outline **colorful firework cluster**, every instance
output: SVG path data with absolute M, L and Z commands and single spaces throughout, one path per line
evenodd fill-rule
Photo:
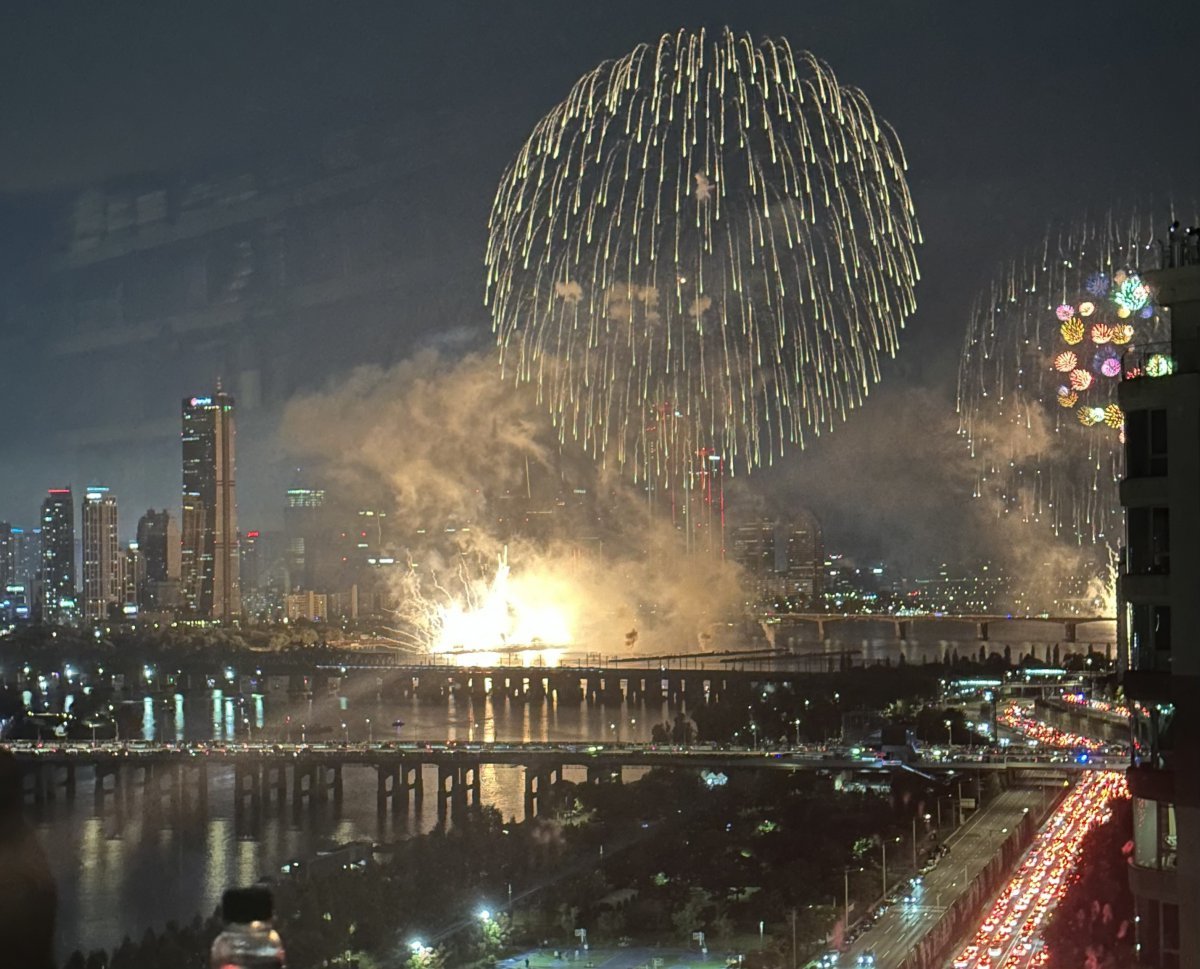
M 726 30 L 717 36 L 681 31 L 590 71 L 537 126 L 500 183 L 489 222 L 486 289 L 505 375 L 536 386 L 563 439 L 575 439 L 596 457 L 645 479 L 673 477 L 699 449 L 711 449 L 728 467 L 749 470 L 846 416 L 879 377 L 880 358 L 895 353 L 899 331 L 914 309 L 919 233 L 904 173 L 905 161 L 898 139 L 858 89 L 841 87 L 828 66 L 781 40 L 758 43 Z
M 1164 340 L 1168 323 L 1136 269 L 1152 233 L 1151 220 L 1134 217 L 1124 222 L 1084 223 L 1046 238 L 1037 251 L 1008 266 L 973 311 L 960 361 L 958 389 L 959 433 L 966 438 L 977 469 L 975 496 L 996 500 L 998 514 L 1049 525 L 1055 533 L 1080 545 L 1105 549 L 1117 543 L 1121 512 L 1117 494 L 1124 416 L 1115 398 L 1120 379 L 1142 373 L 1123 357 L 1128 347 Z
M 1118 404 L 1112 401 L 1113 391 L 1104 382 L 1120 379 L 1123 371 L 1121 352 L 1134 338 L 1136 331 L 1133 320 L 1150 320 L 1156 315 L 1149 288 L 1136 272 L 1120 269 L 1111 275 L 1102 271 L 1094 272 L 1086 281 L 1087 296 L 1076 303 L 1062 303 L 1055 310 L 1061 341 L 1068 347 L 1053 357 L 1053 369 L 1063 375 L 1057 394 L 1058 405 L 1066 409 L 1073 409 L 1080 424 L 1109 428 L 1118 432 L 1119 439 L 1123 441 L 1124 415 Z

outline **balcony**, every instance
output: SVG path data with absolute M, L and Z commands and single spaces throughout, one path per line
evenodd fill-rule
M 1130 669 L 1124 674 L 1123 681 L 1125 693 L 1128 699 L 1149 704 L 1173 703 L 1172 680 L 1170 670 L 1142 669 Z
M 1189 266 L 1200 265 L 1200 230 L 1189 228 L 1184 232 L 1178 231 L 1178 224 L 1174 224 L 1166 241 L 1158 240 L 1153 247 L 1157 249 L 1159 270 L 1175 269 Z
M 1121 577 L 1121 594 L 1123 599 L 1134 602 L 1169 602 L 1169 575 L 1162 571 L 1126 572 Z
M 1126 769 L 1126 778 L 1131 796 L 1163 803 L 1174 803 L 1175 797 L 1174 771 L 1167 769 L 1160 769 L 1148 766 L 1133 766 Z
M 1126 382 L 1135 380 L 1159 378 L 1174 375 L 1178 370 L 1178 364 L 1172 352 L 1171 341 L 1131 345 L 1126 348 L 1122 355 L 1121 381 Z

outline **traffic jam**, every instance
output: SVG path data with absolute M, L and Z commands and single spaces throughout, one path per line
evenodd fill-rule
M 1108 819 L 1111 799 L 1129 796 L 1124 774 L 1116 771 L 1096 771 L 1083 777 L 1041 829 L 1018 870 L 996 898 L 974 937 L 952 961 L 953 969 L 1028 969 L 1045 965 L 1050 958 L 1040 935 L 1051 912 L 1065 893 L 1077 863 L 1083 838 L 1090 828 Z

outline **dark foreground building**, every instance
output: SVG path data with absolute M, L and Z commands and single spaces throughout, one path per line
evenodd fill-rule
M 1133 346 L 1126 354 L 1118 399 L 1126 415 L 1126 476 L 1121 485 L 1121 500 L 1126 509 L 1127 539 L 1119 585 L 1121 633 L 1128 647 L 1128 667 L 1123 684 L 1133 715 L 1134 761 L 1128 776 L 1133 801 L 1134 847 L 1129 876 L 1137 911 L 1136 929 L 1141 961 L 1147 966 L 1200 968 L 1200 708 L 1200 249 L 1198 236 L 1174 232 L 1163 250 L 1162 270 L 1146 274 L 1159 304 L 1171 308 L 1173 337 L 1169 345 Z

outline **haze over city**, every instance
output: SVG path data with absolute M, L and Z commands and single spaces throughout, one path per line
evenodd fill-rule
M 1200 6 L 1190 3 L 758 2 L 267 0 L 170 4 L 11 2 L 0 11 L 0 409 L 0 964 L 39 969 L 1181 969 L 1200 969 L 1200 693 L 1200 192 Z

